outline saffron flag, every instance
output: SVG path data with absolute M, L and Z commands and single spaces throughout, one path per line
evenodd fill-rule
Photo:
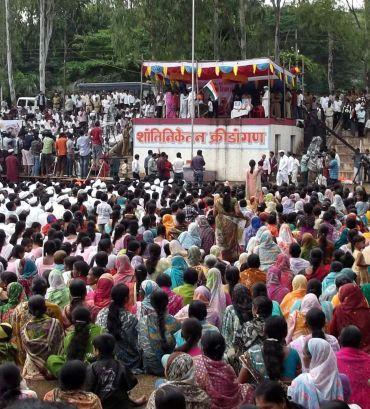
M 219 93 L 216 84 L 211 80 L 202 88 L 209 92 L 212 96 L 214 100 L 217 100 L 219 96 Z

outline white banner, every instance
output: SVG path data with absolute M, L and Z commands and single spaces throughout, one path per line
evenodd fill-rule
M 251 125 L 201 125 L 194 125 L 194 145 L 195 149 L 220 149 L 220 148 L 244 150 L 248 149 L 257 150 L 268 149 L 269 139 L 269 126 Z M 134 124 L 133 128 L 134 138 L 134 149 L 145 148 L 191 148 L 191 124 L 160 124 L 152 125 Z
M 0 120 L 0 131 L 9 133 L 13 136 L 16 137 L 18 134 L 22 126 L 22 121 L 20 120 Z

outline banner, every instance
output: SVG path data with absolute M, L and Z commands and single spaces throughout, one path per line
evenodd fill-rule
M 194 128 L 194 147 L 197 149 L 220 149 L 257 150 L 268 149 L 269 131 L 269 126 L 249 125 L 196 125 Z M 179 125 L 175 124 L 163 125 L 147 125 L 135 124 L 133 128 L 134 138 L 134 149 L 145 148 L 186 148 L 191 148 L 191 124 Z
M 20 120 L 0 120 L 0 132 L 5 132 L 9 133 L 14 137 L 16 137 L 18 134 L 22 126 L 22 121 Z

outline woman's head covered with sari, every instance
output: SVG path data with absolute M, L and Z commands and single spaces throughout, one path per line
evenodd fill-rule
M 63 307 L 69 303 L 69 291 L 66 285 L 62 274 L 60 270 L 54 269 L 50 273 L 48 279 L 49 283 L 49 287 L 46 293 L 46 298 L 51 302 Z
M 180 256 L 186 256 L 187 254 L 187 252 L 181 245 L 178 240 L 171 240 L 169 244 L 170 253 L 172 257 L 179 255 Z
M 141 287 L 140 288 L 142 292 L 144 297 L 142 303 L 143 304 L 147 306 L 152 307 L 151 305 L 150 298 L 152 294 L 155 290 L 159 289 L 157 283 L 151 280 L 145 280 L 141 283 Z
M 313 384 L 319 393 L 320 399 L 325 400 L 329 400 L 336 399 L 343 394 L 342 390 L 338 390 L 341 386 L 339 379 L 336 357 L 330 345 L 326 340 L 319 338 L 311 338 L 307 343 L 305 348 L 306 352 L 310 356 L 309 371 L 307 375 L 309 379 Z
M 10 310 L 15 308 L 20 302 L 22 299 L 24 295 L 23 286 L 19 283 L 17 282 L 13 282 L 7 285 L 7 293 L 8 299 L 6 303 L 0 306 L 0 317 L 1 317 Z
M 290 266 L 289 259 L 287 255 L 282 253 L 277 256 L 275 263 L 268 269 L 267 276 L 267 289 L 269 298 L 276 301 L 280 303 L 284 299 L 285 295 L 289 293 L 289 289 L 282 284 L 281 280 L 281 276 L 284 271 L 290 270 Z
M 105 273 L 99 278 L 97 283 L 96 288 L 94 295 L 94 305 L 99 308 L 101 309 L 106 307 L 110 304 L 111 296 L 110 298 L 112 287 L 113 289 L 114 284 L 114 280 L 112 275 L 108 273 Z
M 222 279 L 220 271 L 216 268 L 211 268 L 207 274 L 207 281 L 206 285 L 209 289 L 211 293 L 210 306 L 220 313 L 223 313 L 226 307 L 226 296 L 223 287 L 222 283 Z
M 305 296 L 307 288 L 307 280 L 305 276 L 299 274 L 295 276 L 292 282 L 292 286 L 293 290 L 287 294 L 285 296 L 280 304 L 281 310 L 285 318 L 288 318 L 290 311 L 291 307 L 293 306 L 294 302 L 301 299 Z
M 301 248 L 301 257 L 307 260 L 311 259 L 310 258 L 310 253 L 313 248 L 317 247 L 317 243 L 311 233 L 304 233 L 302 237 Z
M 135 274 L 134 270 L 131 264 L 129 257 L 126 255 L 121 255 L 117 257 L 115 261 L 115 266 L 117 270 L 117 274 L 119 274 L 123 276 L 130 276 Z
M 201 251 L 198 246 L 192 245 L 188 250 L 188 259 L 190 267 L 200 265 L 202 260 L 202 255 Z
M 297 274 L 299 275 L 295 276 L 292 282 L 292 285 L 293 291 L 306 291 L 307 287 L 307 280 L 305 276 L 303 275 Z

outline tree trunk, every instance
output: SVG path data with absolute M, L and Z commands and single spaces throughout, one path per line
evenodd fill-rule
M 39 56 L 39 74 L 40 90 L 45 94 L 46 86 L 46 64 L 48 53 L 50 40 L 52 35 L 53 28 L 54 14 L 54 0 L 40 0 L 40 21 Z
M 365 82 L 365 86 L 368 92 L 370 89 L 370 54 L 369 50 L 370 44 L 370 0 L 366 0 L 364 1 L 365 5 L 365 20 L 364 18 L 365 26 L 365 40 L 364 61 Z
M 242 59 L 246 59 L 247 50 L 246 49 L 246 32 L 245 11 L 245 0 L 239 0 L 239 16 L 240 36 L 240 45 L 241 57 Z
M 327 74 L 328 78 L 328 83 L 329 93 L 333 93 L 335 88 L 333 78 L 333 63 L 334 45 L 334 41 L 333 34 L 330 30 L 328 33 L 328 70 Z
M 219 30 L 220 30 L 219 25 L 219 0 L 214 0 L 214 4 L 213 25 L 214 26 L 213 31 L 213 48 L 214 60 L 218 60 L 220 58 L 219 51 L 220 50 L 219 43 L 220 39 Z
M 277 0 L 275 6 L 274 5 L 275 13 L 275 24 L 274 45 L 274 58 L 276 63 L 279 64 L 280 62 L 280 24 L 281 8 L 281 4 L 280 0 Z
M 7 57 L 7 64 L 8 78 L 9 90 L 11 102 L 12 106 L 16 104 L 16 97 L 14 83 L 13 79 L 12 58 L 12 51 L 11 44 L 10 29 L 9 27 L 10 23 L 10 19 L 9 0 L 5 0 L 5 8 L 6 30 L 6 35 Z

